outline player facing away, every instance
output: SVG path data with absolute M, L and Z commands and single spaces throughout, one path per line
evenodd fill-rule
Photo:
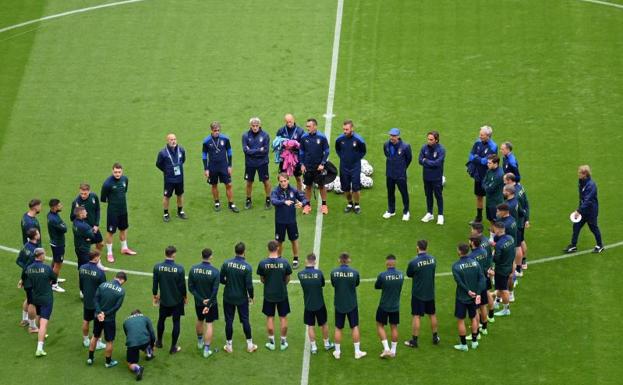
M 121 253 L 127 255 L 136 255 L 137 253 L 128 247 L 127 240 L 127 230 L 129 226 L 127 204 L 128 178 L 123 173 L 123 166 L 119 163 L 114 163 L 112 169 L 112 175 L 107 178 L 103 184 L 100 196 L 102 202 L 108 203 L 107 210 L 107 232 L 106 236 L 107 258 L 108 262 L 113 263 L 115 260 L 113 253 L 113 234 L 119 229 L 119 239 L 121 242 Z
M 347 317 L 352 331 L 352 337 L 354 345 L 355 355 L 355 359 L 359 359 L 366 356 L 367 352 L 360 350 L 360 337 L 358 307 L 356 289 L 360 282 L 360 277 L 359 272 L 349 266 L 351 259 L 348 253 L 341 253 L 338 260 L 340 265 L 331 272 L 331 283 L 335 290 L 334 300 L 335 312 L 335 348 L 333 355 L 335 359 L 340 359 L 341 355 L 341 351 L 342 329 L 344 328 Z
M 377 331 L 383 347 L 383 351 L 380 356 L 382 358 L 395 358 L 398 341 L 398 327 L 399 321 L 400 299 L 404 278 L 404 274 L 396 269 L 396 257 L 391 254 L 386 257 L 386 270 L 378 275 L 375 284 L 375 289 L 381 290 L 380 302 L 376 314 Z M 385 327 L 388 323 L 390 324 L 391 334 L 391 349 L 388 343 Z
M 479 306 L 479 315 L 481 327 L 480 334 L 484 335 L 488 335 L 489 312 L 493 316 L 493 297 L 489 290 L 493 289 L 492 288 L 490 276 L 493 276 L 492 263 L 492 258 L 488 255 L 487 250 L 481 247 L 481 238 L 478 236 L 471 236 L 469 239 L 469 244 L 471 251 L 468 256 L 479 263 L 485 277 L 485 288 L 480 292 L 481 300 Z M 494 322 L 494 318 L 492 318 L 490 322 Z
M 144 372 L 144 366 L 139 366 L 140 351 L 146 352 L 146 360 L 150 360 L 154 358 L 153 351 L 155 336 L 153 328 L 152 321 L 147 317 L 138 309 L 135 309 L 123 323 L 123 329 L 126 336 L 126 360 L 129 371 L 134 373 L 137 381 L 142 379 Z
M 225 322 L 226 344 L 223 349 L 228 353 L 233 353 L 233 322 L 236 310 L 239 316 L 247 342 L 247 352 L 251 353 L 257 351 L 257 345 L 253 344 L 251 326 L 249 320 L 249 305 L 254 303 L 254 291 L 252 279 L 252 267 L 245 259 L 245 253 L 246 247 L 243 242 L 239 242 L 235 247 L 235 257 L 227 260 L 223 264 L 220 271 L 220 283 L 225 285 L 223 296 L 223 306 L 225 317 Z
M 405 345 L 413 348 L 417 348 L 421 322 L 421 318 L 427 314 L 430 318 L 432 334 L 432 343 L 437 345 L 441 339 L 438 335 L 438 323 L 436 315 L 435 294 L 435 281 L 436 259 L 427 253 L 428 242 L 425 240 L 417 240 L 417 257 L 410 261 L 407 268 L 407 276 L 412 278 L 411 309 L 412 319 L 412 336 L 411 340 L 405 341 Z
M 159 306 L 159 316 L 157 326 L 157 333 L 156 348 L 163 348 L 163 337 L 166 318 L 171 317 L 173 324 L 171 346 L 169 350 L 169 354 L 174 354 L 180 351 L 181 347 L 177 345 L 180 333 L 181 323 L 181 317 L 185 314 L 184 307 L 187 302 L 187 294 L 184 269 L 182 265 L 176 263 L 175 260 L 177 249 L 173 246 L 168 246 L 165 250 L 165 260 L 155 265 L 153 269 L 153 283 L 152 288 L 153 300 L 153 304 Z
M 307 327 L 308 336 L 310 343 L 310 350 L 312 354 L 317 354 L 318 350 L 316 340 L 315 325 L 320 326 L 323 337 L 324 347 L 327 352 L 336 346 L 329 340 L 329 331 L 327 321 L 327 312 L 324 300 L 323 289 L 325 285 L 324 273 L 316 268 L 316 255 L 312 253 L 306 256 L 305 269 L 298 273 L 298 278 L 303 290 L 304 300 L 304 322 Z
M 479 326 L 477 314 L 477 308 L 480 304 L 481 298 L 480 294 L 485 285 L 483 272 L 478 262 L 468 256 L 469 250 L 469 246 L 464 243 L 460 243 L 457 248 L 459 256 L 459 260 L 452 265 L 452 273 L 457 286 L 456 291 L 455 310 L 454 314 L 457 320 L 457 324 L 460 343 L 454 346 L 455 350 L 464 351 L 468 350 L 466 339 L 466 329 L 464 320 L 467 314 L 471 320 L 471 325 L 472 339 L 471 348 L 475 350 L 478 346 L 478 336 Z
M 21 271 L 20 279 L 18 283 L 18 286 L 24 289 L 26 296 L 22 306 L 22 319 L 20 323 L 21 326 L 29 326 L 28 333 L 38 333 L 38 329 L 36 325 L 36 310 L 32 302 L 32 292 L 31 288 L 25 286 L 26 277 L 25 270 L 35 261 L 35 251 L 40 238 L 40 231 L 36 228 L 27 229 L 27 241 L 19 252 L 15 263 L 20 267 Z
M 264 298 L 262 310 L 263 314 L 267 317 L 266 326 L 268 337 L 268 341 L 265 345 L 268 350 L 275 351 L 274 323 L 275 313 L 277 311 L 280 323 L 280 351 L 288 349 L 287 337 L 288 325 L 287 320 L 287 316 L 290 312 L 290 308 L 287 290 L 287 285 L 293 270 L 287 260 L 279 256 L 278 251 L 279 245 L 277 241 L 271 240 L 267 245 L 269 256 L 261 261 L 258 266 L 257 272 L 264 286 Z
M 79 267 L 79 284 L 80 292 L 83 293 L 83 321 L 82 326 L 83 344 L 86 349 L 90 346 L 89 327 L 89 323 L 95 319 L 95 309 L 94 298 L 96 291 L 100 285 L 106 281 L 106 276 L 104 271 L 99 267 L 100 253 L 97 249 L 89 252 L 89 261 Z M 106 345 L 102 341 L 98 339 L 96 350 L 104 349 Z
M 197 319 L 196 323 L 197 345 L 198 349 L 202 350 L 203 357 L 208 358 L 218 350 L 211 347 L 213 335 L 213 322 L 219 319 L 219 315 L 217 301 L 217 295 L 220 282 L 220 273 L 218 269 L 212 265 L 213 256 L 212 250 L 205 247 L 202 251 L 202 259 L 201 263 L 192 266 L 189 273 L 188 282 L 188 289 L 194 295 Z

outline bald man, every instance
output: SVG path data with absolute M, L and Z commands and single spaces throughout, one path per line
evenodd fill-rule
M 166 136 L 166 145 L 158 154 L 156 165 L 163 173 L 164 179 L 164 188 L 163 207 L 164 211 L 163 218 L 164 222 L 170 222 L 169 205 L 170 198 L 175 192 L 177 200 L 177 216 L 181 219 L 188 219 L 183 209 L 183 198 L 184 188 L 183 165 L 186 159 L 184 148 L 177 143 L 177 139 L 175 134 L 171 133 Z
M 276 136 L 289 140 L 295 140 L 301 143 L 301 137 L 303 136 L 304 132 L 303 128 L 302 128 L 296 124 L 294 116 L 289 113 L 284 116 L 284 120 L 285 124 L 277 130 Z M 296 180 L 298 190 L 302 192 L 302 175 L 300 157 L 299 161 L 296 166 L 294 171 L 294 175 Z M 279 173 L 283 172 L 283 161 L 279 165 Z M 296 152 L 298 156 L 298 149 Z

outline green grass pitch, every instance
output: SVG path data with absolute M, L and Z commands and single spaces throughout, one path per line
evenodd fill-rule
M 114 267 L 149 272 L 169 243 L 178 246 L 178 260 L 187 268 L 199 260 L 201 247 L 213 247 L 216 266 L 232 255 L 234 242 L 246 241 L 249 261 L 255 268 L 273 234 L 273 212 L 258 208 L 235 215 L 225 210 L 214 214 L 209 190 L 202 175 L 200 147 L 211 120 L 220 120 L 234 147 L 234 188 L 237 205 L 244 203 L 243 160 L 239 139 L 251 116 L 261 116 L 264 128 L 273 137 L 285 112 L 293 112 L 300 123 L 312 115 L 324 125 L 337 1 L 147 0 L 27 25 L 0 33 L 0 246 L 20 248 L 19 220 L 30 198 L 72 200 L 83 180 L 99 189 L 115 161 L 121 162 L 129 179 L 130 245 L 140 253 L 135 257 L 120 256 Z M 623 241 L 620 204 L 623 92 L 623 9 L 581 0 L 385 0 L 345 0 L 331 138 L 341 133 L 341 120 L 351 117 L 367 143 L 375 186 L 363 192 L 361 216 L 343 214 L 344 197 L 330 194 L 330 214 L 323 219 L 320 267 L 328 274 L 342 250 L 349 251 L 363 278 L 374 278 L 384 267 L 385 254 L 397 254 L 402 271 L 414 253 L 416 239 L 427 238 L 441 273 L 450 271 L 457 242 L 465 240 L 474 209 L 471 181 L 463 169 L 467 154 L 481 124 L 492 124 L 496 142 L 513 141 L 532 208 L 532 227 L 527 233 L 530 260 L 559 255 L 572 234 L 568 216 L 577 204 L 576 169 L 579 164 L 590 164 L 599 188 L 600 224 L 606 245 Z M 429 323 L 424 320 L 419 350 L 407 350 L 401 342 L 410 336 L 409 281 L 404 284 L 398 358 L 388 361 L 376 358 L 382 349 L 375 332 L 374 314 L 379 295 L 367 281 L 358 288 L 363 348 L 370 356 L 355 362 L 350 337 L 345 335 L 340 362 L 327 353 L 311 357 L 309 384 L 461 383 L 552 384 L 615 384 L 623 374 L 620 362 L 620 260 L 623 248 L 610 248 L 598 256 L 588 254 L 531 266 L 517 290 L 511 318 L 497 320 L 478 350 L 462 354 L 451 349 L 458 337 L 453 316 L 454 284 L 449 275 L 437 278 L 437 302 L 441 345 L 429 344 Z M 100 352 L 95 367 L 87 367 L 80 334 L 82 307 L 78 298 L 75 266 L 64 266 L 67 294 L 56 295 L 45 359 L 34 359 L 35 339 L 17 326 L 22 294 L 16 287 L 18 272 L 12 252 L 0 251 L 1 289 L 0 335 L 3 384 L 133 382 L 123 365 L 105 370 Z M 234 355 L 219 354 L 205 361 L 196 350 L 192 307 L 183 319 L 180 355 L 161 354 L 146 366 L 145 382 L 300 383 L 303 355 L 302 293 L 299 286 L 290 284 L 290 349 L 283 353 L 263 350 L 265 334 L 259 284 L 257 302 L 251 309 L 253 332 L 261 351 L 247 355 L 241 328 L 235 323 Z M 412 221 L 381 220 L 386 203 L 382 147 L 390 127 L 401 127 L 403 139 L 419 150 L 429 129 L 439 129 L 446 150 L 446 226 L 420 223 L 425 208 L 420 167 L 414 162 L 409 171 Z M 161 175 L 153 163 L 170 130 L 187 150 L 185 207 L 190 220 L 161 221 Z M 0 28 L 59 13 L 101 4 L 101 0 L 6 0 L 0 3 Z M 137 307 L 156 320 L 148 277 L 130 276 L 120 319 Z M 313 250 L 315 219 L 315 215 L 299 218 L 302 251 Z M 215 345 L 221 347 L 224 341 L 223 314 L 215 326 Z M 125 360 L 124 337 L 118 336 L 114 358 Z M 593 248 L 592 235 L 584 229 L 578 248 Z M 324 290 L 332 323 L 332 290 Z M 255 184 L 254 200 L 261 201 L 261 189 Z M 165 344 L 169 342 L 171 324 L 166 325 Z M 74 260 L 69 234 L 68 260 Z

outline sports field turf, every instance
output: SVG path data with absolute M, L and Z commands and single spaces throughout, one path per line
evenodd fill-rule
M 441 346 L 429 344 L 429 323 L 424 320 L 419 350 L 408 350 L 401 343 L 410 336 L 410 281 L 404 282 L 398 358 L 382 361 L 374 320 L 379 294 L 370 282 L 362 282 L 359 293 L 362 347 L 369 355 L 360 361 L 353 360 L 351 338 L 345 334 L 340 362 L 327 353 L 310 357 L 309 384 L 468 383 L 616 384 L 623 375 L 619 319 L 623 317 L 620 282 L 623 230 L 620 191 L 623 95 L 623 8 L 576 0 L 477 0 L 469 1 L 429 0 L 345 0 L 336 83 L 332 140 L 341 132 L 341 120 L 351 117 L 367 143 L 375 186 L 363 192 L 361 216 L 343 214 L 344 197 L 330 194 L 330 214 L 323 219 L 320 267 L 328 275 L 341 251 L 349 251 L 363 278 L 373 278 L 384 269 L 385 254 L 397 254 L 402 271 L 414 253 L 417 239 L 428 239 L 440 273 L 449 273 L 457 243 L 465 240 L 474 211 L 472 183 L 465 171 L 466 157 L 481 125 L 492 124 L 496 143 L 512 140 L 532 209 L 532 228 L 527 231 L 530 261 L 560 254 L 572 234 L 568 215 L 577 205 L 577 165 L 590 164 L 599 189 L 600 224 L 606 245 L 618 244 L 598 256 L 587 254 L 530 266 L 517 290 L 511 318 L 497 319 L 477 350 L 462 354 L 451 349 L 458 339 L 453 314 L 455 284 L 447 274 L 437 278 L 437 312 L 440 323 Z M 220 120 L 234 147 L 234 190 L 239 207 L 244 203 L 243 160 L 239 139 L 251 116 L 261 116 L 264 129 L 273 137 L 286 112 L 294 113 L 300 125 L 312 115 L 324 125 L 336 16 L 336 1 L 149 0 L 72 15 L 0 32 L 0 163 L 1 167 L 0 246 L 20 248 L 19 220 L 31 198 L 59 198 L 68 205 L 77 193 L 79 182 L 90 182 L 97 194 L 114 161 L 121 162 L 129 179 L 130 245 L 140 253 L 135 257 L 120 256 L 114 267 L 149 272 L 169 243 L 178 246 L 178 260 L 186 267 L 198 262 L 203 246 L 214 249 L 216 266 L 233 254 L 233 244 L 242 239 L 248 246 L 248 259 L 255 269 L 273 235 L 273 212 L 258 208 L 235 215 L 225 210 L 214 214 L 211 195 L 203 177 L 200 148 L 211 120 Z M 75 266 L 64 266 L 67 294 L 56 294 L 45 359 L 34 359 L 35 339 L 17 326 L 23 293 L 16 288 L 19 273 L 13 252 L 1 250 L 0 354 L 2 384 L 133 382 L 124 366 L 105 370 L 100 352 L 94 367 L 87 367 L 80 334 L 82 307 L 78 296 Z M 161 354 L 146 366 L 145 382 L 301 383 L 304 337 L 301 289 L 290 284 L 290 348 L 285 352 L 266 352 L 260 289 L 251 311 L 254 338 L 261 351 L 247 355 L 241 328 L 235 323 L 234 354 L 203 359 L 195 349 L 194 310 L 189 306 L 182 324 L 181 355 Z M 389 127 L 398 127 L 417 153 L 429 129 L 438 129 L 446 150 L 446 226 L 420 223 L 425 210 L 420 168 L 415 162 L 409 170 L 412 221 L 381 220 L 386 203 L 383 146 Z M 162 176 L 153 164 L 170 130 L 187 150 L 185 207 L 190 220 L 161 222 Z M 0 3 L 0 28 L 58 13 L 101 4 L 102 0 L 5 0 Z M 151 305 L 151 278 L 131 275 L 126 286 L 127 296 L 118 321 L 138 307 L 155 320 L 158 310 Z M 298 217 L 303 252 L 314 249 L 315 206 L 313 216 Z M 124 340 L 119 326 L 114 358 L 125 360 Z M 593 248 L 592 234 L 585 228 L 578 245 L 581 250 Z M 220 349 L 224 341 L 223 312 L 213 340 Z M 332 289 L 327 287 L 325 295 L 332 325 Z M 257 204 L 263 196 L 257 183 L 253 194 Z M 70 235 L 66 260 L 74 260 Z M 169 342 L 171 324 L 166 325 L 165 344 Z M 46 205 L 39 219 L 45 229 Z

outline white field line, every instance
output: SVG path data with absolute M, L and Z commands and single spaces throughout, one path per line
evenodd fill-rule
M 329 143 L 331 142 L 332 121 L 334 116 L 333 111 L 335 94 L 336 80 L 338 65 L 342 20 L 344 0 L 338 0 L 337 4 L 334 34 L 328 91 L 325 117 L 325 128 L 324 133 Z M 315 234 L 313 247 L 313 251 L 317 258 L 316 263 L 317 268 L 320 263 L 320 256 L 322 235 L 323 215 L 320 210 L 322 202 L 318 200 L 315 228 Z M 305 342 L 302 362 L 301 379 L 300 381 L 301 385 L 307 385 L 309 380 L 310 358 L 310 349 L 311 347 L 306 327 L 305 334 Z
M 36 19 L 5 27 L 0 29 L 0 33 L 6 32 L 15 29 L 32 24 L 40 22 L 54 19 L 75 14 L 83 13 L 105 8 L 118 6 L 128 4 L 140 2 L 145 0 L 126 0 L 117 2 L 98 5 L 74 10 L 51 15 Z
M 579 0 L 579 1 L 601 5 L 608 6 L 616 8 L 623 9 L 623 4 L 619 4 L 613 3 L 597 0 Z

